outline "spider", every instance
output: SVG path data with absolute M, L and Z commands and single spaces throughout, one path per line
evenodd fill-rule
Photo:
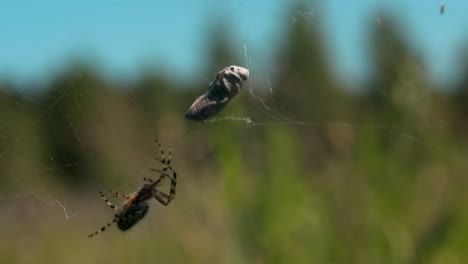
M 143 178 L 144 184 L 138 191 L 127 195 L 115 192 L 111 195 L 114 197 L 119 197 L 125 199 L 125 201 L 120 208 L 112 204 L 100 190 L 99 192 L 101 197 L 115 213 L 113 220 L 93 233 L 87 236 L 90 238 L 104 231 L 114 223 L 116 223 L 118 228 L 122 231 L 126 231 L 145 217 L 149 209 L 147 201 L 154 198 L 166 207 L 176 195 L 176 185 L 177 175 L 171 166 L 171 147 L 168 148 L 168 158 L 166 159 L 163 148 L 159 142 L 155 140 L 161 154 L 161 158 L 154 158 L 164 165 L 161 170 L 153 168 L 150 170 L 161 174 L 159 178 L 155 181 L 150 178 Z M 171 185 L 169 195 L 156 189 L 156 187 L 162 185 L 166 177 L 171 179 Z M 172 172 L 172 177 L 167 173 L 168 171 Z

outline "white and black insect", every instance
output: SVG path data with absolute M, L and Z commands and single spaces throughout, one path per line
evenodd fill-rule
M 215 80 L 211 83 L 207 92 L 196 99 L 188 110 L 185 116 L 187 119 L 195 121 L 203 121 L 211 117 L 216 114 L 224 108 L 232 98 L 234 98 L 240 90 L 244 81 L 246 81 L 249 77 L 249 70 L 239 66 L 232 65 L 218 72 Z

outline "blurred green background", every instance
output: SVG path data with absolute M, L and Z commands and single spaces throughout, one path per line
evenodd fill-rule
M 450 84 L 434 83 L 427 72 L 423 58 L 415 50 L 393 17 L 384 13 L 369 23 L 368 53 L 372 63 L 372 74 L 357 90 L 345 80 L 337 78 L 325 50 L 327 45 L 318 24 L 300 16 L 285 29 L 283 42 L 276 44 L 275 62 L 269 69 L 251 70 L 251 80 L 244 84 L 243 90 L 217 118 L 216 122 L 197 124 L 184 120 L 184 114 L 194 99 L 209 87 L 204 78 L 182 83 L 148 67 L 137 79 L 126 82 L 105 78 L 91 61 L 71 61 L 66 69 L 51 77 L 51 82 L 37 92 L 24 92 L 6 79 L 0 81 L 0 180 L 1 218 L 0 263 L 468 263 L 467 169 L 468 49 L 459 51 L 461 64 L 454 66 L 466 73 Z M 159 152 L 153 142 L 156 138 L 173 149 L 173 166 L 179 176 L 177 196 L 167 208 L 152 200 L 148 217 L 128 232 L 120 232 L 115 226 L 91 240 L 86 236 L 111 220 L 113 213 L 99 197 L 98 189 L 111 189 L 126 193 L 137 191 L 144 177 L 157 177 L 148 170 L 158 165 L 152 160 Z M 246 58 L 233 52 L 227 25 L 212 28 L 206 44 L 208 79 L 213 79 L 217 71 L 230 64 L 245 66 Z M 230 119 L 248 116 L 252 124 Z M 300 12 L 302 7 L 292 6 L 291 14 Z M 265 81 L 265 71 L 270 73 Z

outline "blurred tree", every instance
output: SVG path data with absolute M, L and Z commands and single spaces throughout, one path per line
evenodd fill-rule
M 368 112 L 376 117 L 375 121 L 380 124 L 393 125 L 400 125 L 407 109 L 400 107 L 405 99 L 410 95 L 414 94 L 414 89 L 426 89 L 419 83 L 410 83 L 410 85 L 403 85 L 415 78 L 414 74 L 419 74 L 418 70 L 422 70 L 421 63 L 410 47 L 405 37 L 401 31 L 401 25 L 397 24 L 391 16 L 383 12 L 379 17 L 379 23 L 372 23 L 373 27 L 370 38 L 372 61 L 372 76 L 370 85 L 366 100 L 366 105 L 369 106 Z
M 7 139 L 12 137 L 12 131 L 8 131 L 8 128 L 10 128 L 10 122 L 12 122 L 12 118 L 16 118 L 15 113 L 17 110 L 17 100 L 20 100 L 19 96 L 14 92 L 14 87 L 10 84 L 6 82 L 0 82 L 0 143 L 0 153 L 3 153 L 7 145 L 11 142 Z
M 88 180 L 92 178 L 93 174 L 87 161 L 86 153 L 85 149 L 90 150 L 94 148 L 87 145 L 89 138 L 84 137 L 88 133 L 86 124 L 91 117 L 96 117 L 99 108 L 105 101 L 105 97 L 107 96 L 106 85 L 102 79 L 97 75 L 97 71 L 89 64 L 79 62 L 70 65 L 68 69 L 54 79 L 50 89 L 42 99 L 44 107 L 38 111 L 41 113 L 40 120 L 46 130 L 45 134 L 50 148 L 46 150 L 44 164 L 52 168 L 58 168 L 57 174 L 74 187 L 80 186 Z
M 233 43 L 233 39 L 230 37 L 232 34 L 230 23 L 223 18 L 218 18 L 213 21 L 223 21 L 225 22 L 221 25 L 217 23 L 211 24 L 211 26 L 208 30 L 208 37 L 206 42 L 207 62 L 207 72 L 210 73 L 209 80 L 212 81 L 216 75 L 218 71 L 230 65 L 236 65 L 245 67 L 244 62 L 234 51 Z
M 252 175 L 248 175 L 245 166 L 245 145 L 246 133 L 253 132 L 250 130 L 245 130 L 245 123 L 226 121 L 215 126 L 206 126 L 206 140 L 208 144 L 211 140 L 214 147 L 216 163 L 214 164 L 219 164 L 221 189 L 220 190 L 221 199 L 226 205 L 227 212 L 230 220 L 229 223 L 236 232 L 237 236 L 233 237 L 233 247 L 239 248 L 242 252 L 241 257 L 249 250 L 249 245 L 242 238 L 242 232 L 245 230 L 243 226 L 245 213 L 250 207 L 248 201 L 253 195 L 246 191 L 247 182 L 249 182 L 249 177 L 255 177 Z M 208 55 L 207 64 L 210 81 L 213 81 L 218 71 L 230 65 L 244 66 L 241 58 L 237 56 L 233 49 L 232 40 L 230 37 L 229 25 L 226 21 L 222 25 L 216 24 L 211 28 L 206 46 Z M 246 100 L 245 93 L 245 87 L 242 92 L 234 99 L 219 113 L 212 118 L 220 118 L 231 115 L 238 116 L 244 116 Z M 204 93 L 208 87 L 207 83 L 199 93 Z
M 452 101 L 456 112 L 455 129 L 458 133 L 458 136 L 460 136 L 466 140 L 468 139 L 468 101 L 468 40 L 467 42 L 460 52 L 459 58 L 460 72 L 460 78 L 458 82 L 455 86 L 454 92 L 451 95 Z
M 241 191 L 244 173 L 244 164 L 242 152 L 242 131 L 239 123 L 233 122 L 226 122 L 222 125 L 213 127 L 213 129 L 207 130 L 216 141 L 218 156 L 218 162 L 222 165 L 220 167 L 224 184 L 225 198 L 232 209 L 239 208 L 240 199 L 242 199 Z M 214 79 L 218 71 L 229 65 L 234 65 L 241 61 L 234 53 L 232 47 L 232 41 L 229 36 L 226 24 L 224 26 L 216 25 L 211 31 L 211 35 L 208 39 L 207 44 L 209 54 L 208 57 L 208 69 L 212 69 L 212 78 Z M 229 105 L 213 118 L 220 118 L 234 112 L 236 116 L 244 111 L 242 97 L 236 97 Z
M 18 140 L 16 137 L 17 122 L 17 118 L 21 110 L 20 97 L 18 93 L 14 92 L 14 86 L 6 81 L 1 81 L 0 84 L 0 173 L 5 177 L 0 177 L 0 187 L 6 184 L 9 175 L 7 165 L 12 162 L 9 154 L 16 140 Z
M 292 20 L 280 49 L 277 61 L 278 66 L 275 87 L 278 87 L 274 96 L 275 105 L 279 105 L 278 109 L 287 109 L 287 115 L 300 122 L 316 124 L 318 126 L 305 126 L 300 128 L 304 154 L 307 159 L 305 163 L 309 166 L 314 164 L 320 166 L 331 157 L 330 155 L 337 150 L 334 137 L 337 131 L 332 124 L 341 120 L 348 120 L 354 115 L 351 106 L 352 101 L 347 96 L 336 79 L 330 65 L 324 35 L 320 29 L 320 16 L 307 15 L 311 9 L 301 3 L 292 7 L 288 17 Z M 348 131 L 339 131 L 344 132 L 345 138 Z M 318 15 L 321 12 L 313 12 Z
M 340 89 L 330 65 L 328 55 L 329 51 L 325 47 L 327 46 L 320 28 L 320 17 L 315 15 L 313 16 L 305 16 L 310 9 L 302 5 L 292 7 L 289 17 L 293 19 L 289 27 L 283 45 L 279 51 L 277 85 L 279 87 L 275 99 L 288 105 L 288 109 L 297 119 L 315 122 L 327 122 L 334 118 L 338 115 L 346 112 L 345 95 Z
M 400 139 L 405 135 L 422 137 L 429 128 L 433 101 L 433 94 L 423 61 L 411 48 L 406 37 L 401 30 L 402 26 L 395 21 L 389 14 L 383 13 L 379 17 L 378 23 L 373 23 L 370 39 L 372 59 L 372 75 L 369 85 L 369 89 L 364 98 L 360 115 L 364 123 L 371 124 L 379 129 L 380 143 L 387 147 L 404 142 Z M 414 144 L 403 144 L 414 149 Z M 414 153 L 410 151 L 402 152 L 408 154 Z M 406 156 L 407 160 L 413 160 Z
M 153 120 L 152 124 L 156 125 L 159 115 L 163 112 L 169 112 L 178 109 L 182 109 L 179 105 L 180 98 L 177 94 L 177 87 L 165 77 L 152 71 L 150 72 L 146 72 L 137 82 L 135 86 L 135 90 L 131 93 L 135 95 L 139 107 L 143 112 L 144 115 L 151 116 Z

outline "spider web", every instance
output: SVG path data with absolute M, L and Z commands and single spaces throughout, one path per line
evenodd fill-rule
M 275 70 L 258 62 L 262 60 L 251 53 L 249 42 L 245 41 L 234 46 L 243 55 L 244 67 L 250 70 L 250 78 L 244 84 L 239 95 L 230 102 L 228 106 L 215 117 L 203 123 L 188 125 L 180 132 L 172 134 L 164 129 L 164 125 L 181 126 L 180 122 L 191 123 L 183 118 L 184 112 L 179 111 L 179 116 L 174 116 L 175 111 L 165 104 L 156 110 L 146 110 L 137 93 L 125 87 L 127 83 L 120 85 L 104 81 L 103 85 L 116 86 L 130 96 L 130 103 L 122 103 L 124 110 L 117 111 L 116 116 L 109 116 L 110 111 L 98 106 L 90 112 L 88 104 L 103 105 L 111 108 L 116 101 L 123 100 L 119 96 L 110 93 L 115 91 L 105 89 L 98 92 L 92 89 L 79 89 L 78 83 L 86 78 L 80 72 L 75 73 L 73 80 L 64 85 L 70 89 L 61 90 L 57 95 L 49 95 L 50 102 L 46 104 L 37 95 L 26 93 L 11 97 L 11 104 L 4 109 L 0 109 L 0 145 L 5 145 L 0 154 L 0 163 L 12 163 L 8 167 L 8 178 L 4 180 L 9 188 L 0 192 L 0 200 L 15 207 L 34 208 L 36 215 L 50 214 L 55 218 L 76 223 L 88 218 L 93 218 L 93 207 L 105 208 L 98 194 L 98 190 L 112 190 L 126 193 L 136 191 L 142 183 L 142 178 L 146 176 L 157 177 L 148 173 L 151 168 L 161 166 L 153 161 L 159 154 L 157 146 L 152 143 L 154 138 L 158 138 L 166 150 L 168 144 L 173 145 L 174 163 L 182 165 L 182 171 L 198 174 L 188 170 L 176 147 L 182 145 L 176 141 L 186 142 L 204 130 L 213 127 L 219 127 L 232 122 L 245 125 L 247 131 L 280 126 L 302 128 L 344 128 L 356 130 L 360 128 L 365 128 L 391 135 L 399 140 L 441 153 L 445 153 L 446 146 L 419 136 L 405 126 L 386 125 L 332 120 L 318 121 L 296 118 L 297 114 L 285 107 L 281 107 L 273 99 L 280 88 L 275 81 Z M 124 162 L 118 148 L 113 147 L 119 144 L 129 145 L 126 150 L 142 147 L 151 151 L 145 160 L 133 160 L 129 153 L 128 168 L 122 172 L 118 172 L 124 165 L 112 171 L 112 166 L 106 166 L 90 177 L 93 182 L 85 184 L 93 186 L 93 190 L 73 191 L 57 178 L 57 174 L 80 169 L 95 168 L 99 162 Z M 71 133 L 67 141 L 59 141 L 56 153 L 49 152 L 47 161 L 37 161 L 41 153 L 40 135 L 35 135 L 32 140 L 26 131 L 20 132 L 15 127 L 22 125 L 32 130 L 43 130 L 42 126 L 50 125 L 49 130 L 53 137 L 58 137 L 63 133 L 59 129 L 60 122 L 64 122 Z M 137 109 L 140 122 L 150 124 L 149 133 L 141 136 L 137 128 L 120 133 L 119 128 L 134 124 L 124 112 L 132 108 Z M 439 127 L 464 126 L 467 124 L 455 124 L 451 121 L 425 116 L 424 129 L 428 130 Z M 312 8 L 297 13 L 289 18 L 289 26 L 293 26 L 300 20 L 315 23 L 315 12 Z M 177 203 L 201 222 L 207 221 L 192 208 L 194 203 L 183 196 L 176 197 Z M 248 97 L 248 104 L 255 107 L 241 114 L 232 113 L 232 107 L 241 102 L 241 96 Z M 68 141 L 72 141 L 77 145 L 82 159 L 78 162 L 72 159 L 68 160 L 67 148 Z M 106 146 L 97 150 L 89 143 L 90 133 L 98 135 L 93 143 L 105 142 Z M 96 131 L 83 131 L 80 124 L 91 120 L 96 123 L 92 126 Z M 224 4 L 230 8 L 244 8 L 244 2 L 228 1 Z M 201 81 L 209 83 L 216 72 L 202 72 Z M 90 226 L 83 235 L 104 223 L 109 219 L 96 219 L 96 226 Z M 141 137 L 146 139 L 147 147 L 130 139 Z M 181 184 L 179 194 L 192 187 Z M 57 165 L 56 159 L 65 160 L 62 165 Z M 191 175 L 186 174 L 180 177 L 181 182 Z M 422 96 L 416 96 L 416 101 L 426 99 Z M 80 101 L 84 96 L 92 103 Z M 69 106 L 65 109 L 62 102 L 66 100 Z M 100 120 L 103 127 L 98 127 Z M 102 140 L 108 135 L 110 139 Z M 382 95 L 387 98 L 393 95 Z M 16 111 L 18 107 L 24 111 Z M 168 98 L 171 93 L 167 91 Z
M 209 124 L 221 122 L 239 122 L 244 123 L 249 128 L 275 126 L 291 126 L 324 128 L 339 127 L 355 129 L 365 127 L 369 127 L 374 130 L 384 133 L 394 135 L 402 140 L 428 148 L 440 151 L 444 148 L 437 144 L 424 139 L 420 139 L 414 134 L 408 131 L 405 127 L 392 125 L 390 126 L 379 126 L 371 124 L 351 122 L 341 121 L 336 121 L 318 122 L 303 120 L 299 120 L 289 116 L 293 114 L 285 114 L 266 102 L 269 97 L 273 97 L 275 88 L 273 87 L 270 75 L 266 69 L 263 79 L 268 88 L 268 93 L 265 98 L 256 94 L 254 86 L 252 84 L 256 79 L 261 78 L 255 75 L 246 82 L 243 89 L 247 89 L 253 102 L 261 106 L 265 114 L 263 118 L 254 118 L 247 116 L 230 115 L 212 118 L 202 123 Z M 314 11 L 310 10 L 309 11 L 299 12 L 298 16 L 312 23 Z M 248 55 L 247 44 L 243 43 L 243 47 L 245 59 L 245 66 L 248 70 L 252 62 Z M 437 123 L 448 126 L 451 122 L 439 119 Z M 291 23 L 296 23 L 298 18 L 294 16 Z M 426 129 L 430 129 L 428 122 L 425 121 Z M 421 101 L 426 98 L 420 98 Z M 462 126 L 463 124 L 458 124 Z
M 87 215 L 85 207 L 87 203 L 95 204 L 101 202 L 97 194 L 95 198 L 90 198 L 80 201 L 69 194 L 59 191 L 67 188 L 56 183 L 53 174 L 67 168 L 78 167 L 91 167 L 94 162 L 103 156 L 92 152 L 82 141 L 82 137 L 78 131 L 76 122 L 69 115 L 77 115 L 85 119 L 90 117 L 83 109 L 87 108 L 78 99 L 82 96 L 89 96 L 101 104 L 105 104 L 113 99 L 109 96 L 93 96 L 94 90 L 79 90 L 76 83 L 83 79 L 82 73 L 76 72 L 73 77 L 74 81 L 68 81 L 64 84 L 70 90 L 61 90 L 57 96 L 47 95 L 53 101 L 46 105 L 40 98 L 43 91 L 35 92 L 27 91 L 19 93 L 18 98 L 12 98 L 13 104 L 10 109 L 3 111 L 0 120 L 0 138 L 7 146 L 0 155 L 1 160 L 14 160 L 18 165 L 28 170 L 27 177 L 20 176 L 9 179 L 13 189 L 12 193 L 6 191 L 0 198 L 8 201 L 12 200 L 25 205 L 30 204 L 39 208 L 45 206 L 50 208 L 52 212 L 59 213 L 65 221 L 78 217 Z M 14 126 L 14 119 L 25 120 L 31 119 L 25 114 L 15 111 L 13 107 L 30 107 L 45 108 L 37 114 L 33 114 L 32 127 L 37 128 L 49 121 L 52 129 L 51 133 L 55 136 L 59 136 L 59 132 L 56 127 L 53 112 L 58 111 L 72 131 L 73 136 L 72 140 L 76 142 L 84 155 L 84 160 L 80 163 L 68 161 L 62 166 L 53 165 L 56 158 L 52 152 L 48 155 L 52 165 L 38 162 L 31 162 L 34 158 L 23 152 L 22 148 L 30 143 L 23 139 L 21 135 L 11 135 L 10 128 Z M 207 121 L 206 124 L 218 123 L 225 121 L 232 121 L 245 122 L 248 127 L 275 125 L 312 125 L 308 123 L 297 121 L 270 107 L 262 97 L 256 95 L 254 86 L 250 80 L 244 85 L 253 100 L 261 106 L 268 116 L 273 118 L 273 122 L 254 121 L 249 117 L 231 116 L 218 117 Z M 130 186 L 137 187 L 140 180 L 154 164 L 153 158 L 149 157 L 145 164 L 135 172 L 134 176 L 118 184 L 111 184 L 112 188 L 106 187 L 110 184 L 104 182 L 101 175 L 95 175 L 95 182 L 99 190 L 128 190 Z M 242 46 L 245 57 L 245 65 L 248 69 L 252 62 L 248 55 L 248 45 L 244 42 Z M 265 69 L 264 77 L 268 84 L 270 96 L 274 91 L 269 72 Z M 235 0 L 224 3 L 231 8 L 241 7 L 245 4 L 241 1 L 236 5 Z M 312 10 L 304 12 L 297 15 L 311 21 Z M 67 112 L 60 103 L 67 98 L 72 106 Z M 148 122 L 154 122 L 152 112 L 143 117 Z M 59 147 L 62 154 L 57 155 L 64 155 L 65 143 L 61 142 Z M 291 24 L 295 23 L 297 17 L 291 18 Z M 204 77 L 208 84 L 212 81 L 208 77 Z M 192 132 L 199 129 L 196 128 L 183 136 L 188 136 Z M 135 99 L 134 106 L 141 109 Z M 206 76 L 213 76 L 213 73 L 206 73 Z M 105 115 L 103 112 L 96 115 Z M 51 85 L 46 82 L 45 86 Z
M 65 199 L 53 192 L 43 178 L 50 178 L 50 173 L 61 170 L 65 167 L 75 167 L 92 166 L 93 160 L 99 160 L 100 156 L 87 150 L 87 146 L 83 145 L 81 137 L 68 113 L 64 112 L 59 103 L 66 98 L 70 98 L 76 112 L 86 119 L 88 114 L 83 112 L 81 103 L 77 99 L 83 91 L 75 91 L 73 82 L 67 84 L 73 89 L 54 98 L 53 102 L 33 120 L 33 124 L 37 126 L 42 124 L 48 118 L 53 126 L 55 121 L 50 113 L 57 108 L 61 111 L 74 135 L 74 139 L 78 144 L 85 155 L 84 164 L 67 163 L 63 166 L 50 166 L 39 163 L 30 163 L 25 153 L 13 151 L 10 149 L 27 143 L 22 141 L 21 137 L 13 136 L 6 132 L 8 127 L 12 125 L 13 121 L 8 121 L 14 114 L 16 118 L 27 120 L 27 117 L 9 110 L 4 111 L 0 119 L 0 139 L 9 146 L 0 155 L 1 159 L 11 158 L 15 160 L 21 165 L 31 169 L 37 184 L 30 184 L 26 181 L 22 181 L 21 177 L 13 179 L 15 192 L 13 196 L 4 195 L 3 199 L 15 198 L 20 200 L 35 199 L 43 204 L 61 212 L 64 219 L 68 220 L 79 215 L 84 210 L 79 206 L 67 201 L 74 199 L 64 195 Z M 245 60 L 245 67 L 251 71 L 251 77 L 243 86 L 242 93 L 248 93 L 253 103 L 259 105 L 264 112 L 263 117 L 258 117 L 234 115 L 226 115 L 222 112 L 216 117 L 207 121 L 202 125 L 219 125 L 224 122 L 243 122 L 250 130 L 258 127 L 281 126 L 317 127 L 337 127 L 358 128 L 364 126 L 368 128 L 369 124 L 336 121 L 316 122 L 308 120 L 299 120 L 293 117 L 295 113 L 284 113 L 266 101 L 273 96 L 276 90 L 275 85 L 272 81 L 270 70 L 265 67 L 251 69 L 252 59 L 249 55 L 249 46 L 245 41 L 241 46 Z M 373 126 L 372 129 L 386 133 L 390 133 L 406 141 L 437 149 L 442 148 L 436 144 L 421 139 L 409 132 L 404 127 L 386 126 Z M 154 163 L 149 157 L 144 166 L 137 170 L 134 177 L 114 187 L 118 190 L 125 189 L 130 185 L 135 185 Z M 315 12 L 312 8 L 303 11 L 299 11 L 289 19 L 290 26 L 295 24 L 299 20 L 315 23 Z M 15 105 L 27 103 L 42 107 L 42 103 L 33 95 L 22 95 L 22 98 L 16 100 Z M 100 176 L 95 175 L 96 183 L 99 189 L 108 189 Z M 233 0 L 226 3 L 231 8 L 242 8 L 244 4 L 242 1 L 236 4 Z M 113 100 L 108 95 L 95 100 L 100 100 L 103 105 L 108 100 Z M 146 114 L 144 119 L 149 122 L 153 122 L 153 114 Z M 193 131 L 199 131 L 198 127 L 185 133 L 184 137 L 189 137 Z M 258 91 L 259 86 L 267 87 L 266 94 L 264 90 Z M 211 78 L 205 76 L 205 80 L 209 83 Z M 437 123 L 449 123 L 439 119 Z M 83 78 L 77 72 L 77 79 Z M 211 76 L 215 73 L 206 73 L 206 76 Z M 53 127 L 55 134 L 60 133 Z M 230 104 L 236 104 L 236 98 Z M 85 93 L 93 93 L 93 91 L 85 91 Z M 140 107 L 136 101 L 135 107 Z M 51 161 L 56 157 L 50 156 Z M 99 196 L 92 200 L 99 200 Z

